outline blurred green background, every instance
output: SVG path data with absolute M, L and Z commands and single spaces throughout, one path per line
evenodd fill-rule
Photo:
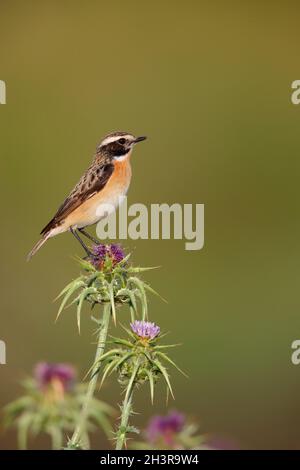
M 173 358 L 191 376 L 188 380 L 172 371 L 176 400 L 174 407 L 187 413 L 200 423 L 201 430 L 237 440 L 240 448 L 300 448 L 300 369 L 290 363 L 291 342 L 300 337 L 299 246 L 300 107 L 291 104 L 291 82 L 299 78 L 299 3 L 290 1 L 273 2 L 169 1 L 160 2 L 116 1 L 8 1 L 0 0 L 0 78 L 7 84 L 7 104 L 0 107 L 1 197 L 1 301 L 0 338 L 7 343 L 7 366 L 0 366 L 0 406 L 12 400 L 21 392 L 18 383 L 39 360 L 73 362 L 79 369 L 82 377 L 91 363 L 94 348 L 88 310 L 80 337 L 76 330 L 75 311 L 70 309 L 54 324 L 57 307 L 52 301 L 65 284 L 79 273 L 72 256 L 82 252 L 69 233 L 51 240 L 28 265 L 24 259 L 44 226 L 90 162 L 96 145 L 105 133 L 121 129 L 149 136 L 148 142 L 136 148 L 132 159 L 133 177 L 128 203 L 205 203 L 205 247 L 198 252 L 185 251 L 183 241 L 125 241 L 136 264 L 163 266 L 145 277 L 169 302 L 166 306 L 155 298 L 151 298 L 151 318 L 170 333 L 170 342 L 182 342 L 183 346 L 173 351 Z M 161 392 L 150 407 L 148 390 L 142 389 L 137 398 L 135 424 L 142 426 L 153 413 L 165 412 L 165 395 Z M 119 388 L 113 377 L 103 389 L 102 397 L 115 405 L 119 399 Z M 0 435 L 0 448 L 16 447 L 14 432 Z M 108 445 L 100 433 L 94 440 L 94 447 L 104 448 Z M 31 443 L 34 448 L 46 446 L 49 442 L 42 439 Z

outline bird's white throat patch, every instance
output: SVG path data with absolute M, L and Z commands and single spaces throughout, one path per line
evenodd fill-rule
M 121 162 L 127 159 L 129 154 L 129 151 L 127 154 L 120 156 L 115 156 L 114 159 L 116 161 Z

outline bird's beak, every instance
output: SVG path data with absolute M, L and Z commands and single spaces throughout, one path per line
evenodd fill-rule
M 141 137 L 137 137 L 134 141 L 134 143 L 136 143 L 146 140 L 147 137 L 145 136 L 139 136 Z

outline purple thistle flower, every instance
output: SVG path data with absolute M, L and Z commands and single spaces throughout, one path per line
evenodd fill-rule
M 76 376 L 75 369 L 71 365 L 62 363 L 53 364 L 42 362 L 36 365 L 34 372 L 35 377 L 38 384 L 40 388 L 44 388 L 51 384 L 55 381 L 59 381 L 64 390 L 70 389 L 74 383 L 75 377 Z
M 117 263 L 121 262 L 125 257 L 125 254 L 123 248 L 118 244 L 111 244 L 110 247 L 110 253 L 113 258 L 114 262 Z
M 93 253 L 97 258 L 104 259 L 106 255 L 107 251 L 107 249 L 106 245 L 103 244 L 93 245 Z
M 151 340 L 155 338 L 160 332 L 160 327 L 155 324 L 156 323 L 141 321 L 135 320 L 134 322 L 130 324 L 132 330 L 135 334 L 141 338 L 145 338 Z
M 168 445 L 172 445 L 175 435 L 179 433 L 183 430 L 186 420 L 185 416 L 179 412 L 173 411 L 167 415 L 163 416 L 158 415 L 153 417 L 150 421 L 148 426 L 146 430 L 147 439 L 152 443 L 162 438 Z
M 105 261 L 108 256 L 114 265 L 117 264 L 123 260 L 125 256 L 124 250 L 122 248 L 119 244 L 104 245 L 104 244 L 93 245 L 93 252 L 94 256 L 91 260 L 92 264 L 97 268 L 101 267 Z

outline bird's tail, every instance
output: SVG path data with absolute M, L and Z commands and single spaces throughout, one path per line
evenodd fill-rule
M 27 261 L 29 261 L 36 253 L 42 246 L 47 240 L 49 238 L 50 234 L 50 232 L 48 232 L 44 234 L 42 238 L 38 241 L 30 252 L 27 256 Z

